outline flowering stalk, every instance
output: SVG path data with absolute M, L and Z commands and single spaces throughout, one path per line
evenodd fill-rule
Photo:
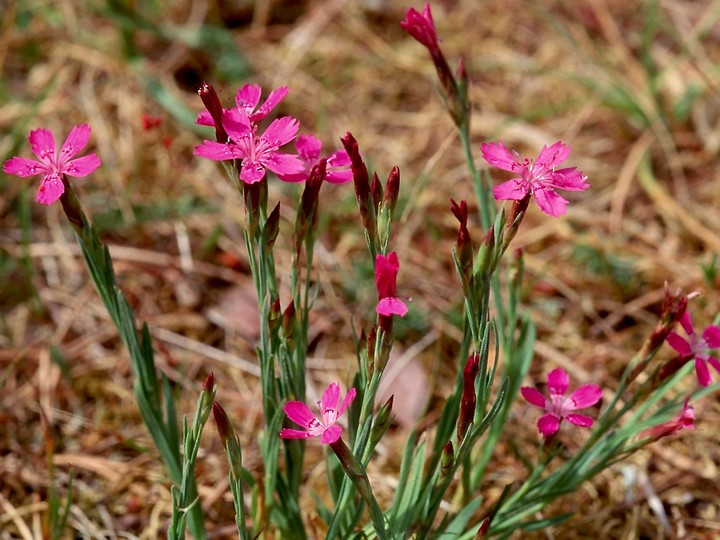
M 78 198 L 66 175 L 87 176 L 101 164 L 99 158 L 93 154 L 74 159 L 70 159 L 87 144 L 90 132 L 89 125 L 74 126 L 57 156 L 54 136 L 50 130 L 42 129 L 32 131 L 29 138 L 32 150 L 41 161 L 37 162 L 18 157 L 11 158 L 2 166 L 5 172 L 23 177 L 41 173 L 43 177 L 36 201 L 48 205 L 59 199 L 66 217 L 74 230 L 95 287 L 128 352 L 134 376 L 135 397 L 143 419 L 172 481 L 179 486 L 183 481 L 177 418 L 171 389 L 168 380 L 155 366 L 151 335 L 146 323 L 138 333 L 134 313 L 118 285 L 108 248 L 102 241 L 99 234 L 85 214 Z M 193 536 L 197 539 L 206 538 L 201 505 L 193 505 L 188 512 L 188 525 Z M 195 477 L 185 478 L 187 492 L 196 496 Z M 163 383 L 162 392 L 158 383 L 159 377 Z
M 171 522 L 168 532 L 168 540 L 181 540 L 185 538 L 186 517 L 189 510 L 199 504 L 197 489 L 195 485 L 195 465 L 199 449 L 202 432 L 214 403 L 216 388 L 212 371 L 207 377 L 198 400 L 194 420 L 191 428 L 188 427 L 187 419 L 184 419 L 183 430 L 183 459 L 182 478 L 179 487 L 173 486 L 171 490 L 173 501 L 173 509 Z
M 236 514 L 236 525 L 238 532 L 239 540 L 248 540 L 254 537 L 248 531 L 245 514 L 244 490 L 241 448 L 239 438 L 234 432 L 232 426 L 225 410 L 215 401 L 212 406 L 212 411 L 220 438 L 224 446 L 230 468 L 229 473 L 229 478 L 232 496 Z

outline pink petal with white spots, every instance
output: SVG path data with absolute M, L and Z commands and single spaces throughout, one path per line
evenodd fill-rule
M 20 157 L 13 157 L 5 162 L 3 166 L 3 172 L 21 177 L 27 177 L 39 174 L 51 172 L 52 169 L 45 164 L 32 160 Z
M 36 202 L 47 205 L 49 205 L 58 200 L 65 190 L 60 176 L 55 174 L 50 174 L 43 177 L 38 191 L 36 197 Z
M 521 167 L 517 159 L 505 146 L 502 142 L 491 142 L 481 144 L 481 150 L 484 158 L 489 164 L 502 170 L 513 172 L 517 172 Z
M 96 154 L 89 154 L 70 161 L 66 164 L 61 172 L 74 177 L 83 177 L 88 175 L 95 171 L 100 166 L 101 162 L 99 158 Z

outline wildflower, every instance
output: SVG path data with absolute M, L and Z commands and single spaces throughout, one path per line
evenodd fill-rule
M 62 178 L 63 174 L 75 177 L 85 177 L 97 169 L 101 161 L 95 153 L 74 159 L 70 159 L 83 149 L 87 143 L 90 135 L 90 125 L 83 124 L 73 127 L 58 154 L 53 133 L 48 129 L 41 128 L 30 132 L 29 140 L 32 151 L 40 161 L 31 160 L 16 156 L 6 161 L 3 166 L 3 172 L 21 177 L 26 177 L 42 174 L 43 178 L 36 196 L 36 202 L 49 205 L 58 200 L 65 190 Z
M 256 129 L 244 111 L 225 111 L 223 118 L 223 125 L 229 137 L 229 142 L 223 143 L 207 140 L 201 145 L 195 147 L 195 155 L 218 161 L 241 159 L 240 179 L 246 183 L 251 184 L 261 181 L 265 175 L 266 168 L 280 176 L 302 172 L 304 167 L 298 156 L 279 152 L 278 148 L 291 141 L 296 136 L 300 123 L 294 118 L 287 116 L 274 120 L 259 138 L 256 134 Z
M 386 316 L 398 315 L 402 317 L 407 313 L 408 309 L 406 305 L 401 299 L 396 296 L 396 280 L 399 269 L 399 262 L 396 252 L 391 252 L 386 256 L 378 254 L 376 258 L 375 271 L 375 278 L 379 301 L 376 307 L 376 312 L 381 315 Z
M 288 182 L 302 182 L 308 179 L 313 168 L 320 160 L 320 155 L 322 147 L 322 142 L 312 135 L 301 135 L 296 139 L 295 146 L 300 159 L 304 165 L 304 170 L 299 173 L 290 174 L 281 176 L 281 180 Z M 350 168 L 351 162 L 347 152 L 343 149 L 335 152 L 327 157 L 326 174 L 324 179 L 329 182 L 335 184 L 342 184 L 352 180 L 352 172 Z
M 333 444 L 341 438 L 342 427 L 337 424 L 338 419 L 352 402 L 356 395 L 356 390 L 352 387 L 338 407 L 340 396 L 340 386 L 336 383 L 331 383 L 323 393 L 321 400 L 317 403 L 320 409 L 321 419 L 316 418 L 310 409 L 305 403 L 297 401 L 288 401 L 284 407 L 284 411 L 288 418 L 306 429 L 302 430 L 285 428 L 280 431 L 280 437 L 287 439 L 302 439 L 320 436 L 322 444 Z
M 547 411 L 538 421 L 537 425 L 541 434 L 545 437 L 549 436 L 557 432 L 563 419 L 567 419 L 572 424 L 583 427 L 591 427 L 594 421 L 591 417 L 572 413 L 572 411 L 589 407 L 596 404 L 602 398 L 602 390 L 596 385 L 583 385 L 576 389 L 569 397 L 565 397 L 569 382 L 569 376 L 564 370 L 557 368 L 548 373 L 547 384 L 551 397 L 547 398 L 534 387 L 521 387 L 521 394 L 531 404 Z
M 289 89 L 286 87 L 280 87 L 272 91 L 263 104 L 258 107 L 261 94 L 261 89 L 259 85 L 253 84 L 247 84 L 237 90 L 236 99 L 236 106 L 238 111 L 242 111 L 252 123 L 256 122 L 267 116 L 284 98 L 288 93 Z M 212 110 L 200 112 L 195 122 L 200 125 L 211 126 L 216 126 Z M 205 84 L 199 92 L 203 92 L 203 89 L 210 86 Z
M 694 429 L 695 425 L 695 415 L 694 408 L 689 403 L 690 397 L 686 398 L 681 411 L 676 417 L 666 422 L 648 429 L 641 434 L 641 437 L 648 437 L 654 440 L 667 436 L 672 435 L 684 429 Z
M 565 214 L 568 201 L 559 195 L 554 190 L 582 191 L 588 188 L 587 178 L 574 167 L 556 170 L 556 166 L 565 161 L 571 151 L 570 147 L 559 141 L 549 147 L 544 146 L 536 160 L 521 158 L 517 152 L 510 152 L 501 141 L 481 144 L 482 156 L 489 164 L 503 170 L 521 175 L 492 188 L 496 200 L 521 200 L 530 195 L 534 196 L 538 205 L 543 212 L 552 216 L 557 216 Z
M 681 325 L 690 339 L 684 338 L 674 331 L 669 333 L 667 337 L 668 344 L 683 357 L 694 358 L 696 375 L 699 383 L 702 387 L 708 386 L 711 381 L 711 376 L 707 363 L 711 364 L 716 371 L 720 372 L 720 360 L 710 355 L 710 350 L 720 348 L 720 327 L 713 325 L 708 326 L 701 336 L 696 334 L 691 319 L 690 314 L 686 311 L 680 320 Z
M 429 50 L 432 55 L 439 53 L 438 37 L 432 16 L 429 3 L 426 3 L 422 13 L 420 13 L 413 8 L 407 10 L 405 20 L 401 21 L 400 25 L 404 29 L 415 39 Z
M 468 77 L 462 59 L 458 66 L 457 77 L 453 75 L 446 59 L 439 46 L 438 38 L 429 3 L 426 3 L 422 13 L 412 8 L 407 10 L 405 19 L 400 24 L 411 36 L 428 49 L 436 69 L 446 106 L 454 122 L 462 129 L 467 128 L 470 111 L 470 106 L 467 93 L 468 87 Z

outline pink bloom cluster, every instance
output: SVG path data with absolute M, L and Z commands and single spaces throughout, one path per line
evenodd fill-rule
M 500 169 L 519 175 L 493 188 L 495 200 L 520 200 L 531 194 L 543 212 L 552 216 L 557 216 L 565 214 L 568 201 L 556 193 L 555 188 L 570 191 L 582 191 L 588 188 L 587 178 L 574 167 L 559 169 L 555 168 L 561 163 L 566 160 L 572 148 L 559 141 L 549 147 L 544 146 L 536 160 L 521 158 L 517 152 L 510 152 L 501 141 L 481 144 L 482 156 L 489 164 Z
M 534 387 L 521 387 L 521 394 L 531 404 L 547 411 L 538 421 L 538 429 L 543 436 L 547 437 L 557 432 L 563 419 L 577 426 L 586 427 L 591 427 L 594 421 L 591 417 L 574 413 L 573 411 L 586 408 L 594 405 L 599 402 L 602 397 L 602 391 L 599 386 L 591 384 L 579 386 L 570 396 L 565 397 L 569 384 L 569 376 L 564 370 L 557 368 L 549 372 L 547 379 L 547 385 L 550 396 L 546 397 Z
M 675 332 L 668 334 L 667 341 L 671 347 L 682 356 L 688 359 L 694 359 L 696 376 L 701 387 L 707 387 L 711 381 L 711 375 L 707 364 L 712 365 L 714 369 L 720 373 L 720 360 L 710 355 L 711 349 L 720 349 L 720 327 L 713 325 L 708 326 L 701 335 L 696 334 L 689 312 L 686 311 L 680 321 L 681 325 L 688 337 L 687 339 Z
M 323 393 L 319 404 L 321 419 L 317 418 L 305 403 L 298 401 L 288 401 L 284 407 L 284 411 L 289 419 L 304 428 L 303 430 L 284 428 L 280 431 L 280 437 L 287 439 L 303 439 L 320 436 L 322 444 L 333 444 L 341 437 L 342 427 L 337 424 L 338 419 L 352 402 L 356 395 L 356 390 L 352 387 L 340 404 L 340 386 L 336 383 L 331 383 Z
M 97 169 L 101 163 L 97 155 L 93 153 L 82 157 L 71 159 L 85 147 L 89 139 L 91 128 L 86 124 L 73 126 L 58 154 L 53 133 L 48 129 L 41 128 L 30 132 L 29 139 L 31 149 L 39 161 L 32 160 L 16 156 L 6 161 L 3 166 L 3 172 L 21 177 L 29 177 L 39 174 L 43 175 L 39 189 L 36 196 L 36 202 L 49 205 L 58 200 L 64 192 L 64 187 L 62 179 L 63 174 L 75 177 L 85 177 Z
M 385 256 L 380 254 L 376 255 L 375 272 L 376 289 L 378 293 L 379 301 L 376 307 L 376 312 L 381 315 L 388 316 L 397 315 L 403 317 L 408 311 L 407 305 L 396 295 L 396 282 L 399 269 L 399 261 L 396 252 L 392 252 Z
M 265 176 L 267 169 L 273 172 L 282 180 L 288 182 L 302 182 L 307 180 L 313 166 L 320 160 L 321 142 L 313 136 L 300 137 L 296 143 L 296 148 L 300 155 L 281 152 L 280 148 L 294 139 L 298 133 L 300 125 L 298 120 L 289 116 L 280 117 L 272 121 L 262 134 L 258 135 L 258 122 L 270 114 L 288 93 L 288 87 L 281 87 L 273 90 L 265 101 L 260 105 L 261 90 L 259 86 L 254 84 L 246 84 L 236 92 L 236 107 L 222 110 L 222 126 L 230 139 L 226 142 L 220 142 L 205 140 L 203 144 L 195 147 L 195 154 L 215 161 L 240 160 L 240 178 L 243 182 L 251 184 L 261 181 Z M 350 161 L 345 151 L 337 151 L 328 158 L 328 165 L 333 169 L 325 179 L 333 183 L 343 183 L 351 180 L 351 171 L 341 169 L 350 165 Z M 212 115 L 206 111 L 198 116 L 196 123 L 211 126 L 215 125 Z

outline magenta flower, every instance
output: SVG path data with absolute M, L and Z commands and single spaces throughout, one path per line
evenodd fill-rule
M 407 31 L 410 35 L 429 50 L 433 54 L 439 51 L 438 38 L 429 3 L 426 3 L 422 13 L 420 13 L 413 8 L 407 10 L 405 20 L 400 22 L 401 27 Z
M 403 316 L 409 311 L 406 305 L 401 299 L 396 296 L 396 284 L 397 274 L 399 270 L 399 261 L 396 252 L 391 252 L 386 256 L 379 254 L 376 257 L 375 270 L 375 278 L 379 301 L 376 307 L 376 312 L 381 315 L 388 317 L 394 315 Z
M 62 174 L 75 177 L 84 177 L 96 170 L 101 162 L 97 155 L 93 153 L 76 159 L 70 159 L 86 146 L 90 135 L 90 125 L 82 124 L 73 127 L 58 154 L 53 133 L 48 129 L 41 128 L 30 132 L 29 140 L 32 151 L 40 161 L 31 160 L 16 156 L 6 161 L 3 166 L 3 172 L 21 177 L 27 177 L 39 174 L 43 175 L 39 189 L 36 196 L 36 202 L 49 205 L 58 200 L 64 192 Z
M 666 422 L 648 429 L 641 434 L 641 437 L 649 437 L 656 440 L 662 437 L 669 436 L 685 429 L 694 429 L 695 425 L 695 415 L 694 408 L 689 403 L 689 397 L 685 400 L 681 412 L 674 418 Z
M 589 407 L 596 404 L 602 398 L 602 390 L 596 385 L 583 385 L 576 389 L 569 397 L 565 397 L 569 383 L 569 376 L 564 370 L 557 368 L 548 373 L 547 381 L 550 397 L 546 397 L 534 387 L 524 387 L 520 389 L 522 395 L 529 403 L 547 411 L 538 421 L 537 425 L 541 434 L 547 437 L 557 432 L 563 419 L 567 419 L 572 424 L 583 427 L 591 427 L 594 420 L 588 416 L 572 413 L 572 411 Z
M 298 401 L 288 401 L 284 407 L 284 411 L 289 419 L 304 428 L 303 430 L 284 428 L 280 431 L 280 437 L 286 439 L 303 439 L 320 436 L 322 444 L 333 444 L 341 437 L 342 427 L 337 424 L 338 419 L 352 402 L 356 395 L 356 390 L 352 387 L 338 407 L 340 396 L 340 386 L 336 383 L 331 383 L 323 393 L 321 400 L 317 403 L 320 409 L 321 419 L 317 418 L 305 403 Z
M 674 331 L 667 336 L 667 341 L 682 357 L 694 358 L 696 375 L 699 383 L 702 387 L 708 386 L 711 381 L 710 371 L 707 365 L 709 362 L 720 374 L 720 360 L 710 355 L 710 350 L 720 348 L 720 327 L 713 325 L 708 326 L 700 337 L 695 332 L 689 312 L 686 311 L 680 321 L 681 325 L 690 339 L 684 338 Z
M 242 109 L 224 112 L 223 125 L 229 137 L 229 142 L 223 143 L 207 140 L 201 145 L 195 147 L 194 154 L 216 161 L 233 160 L 237 159 L 242 160 L 239 178 L 249 184 L 261 181 L 265 175 L 266 168 L 280 176 L 298 173 L 304 170 L 304 166 L 297 155 L 278 152 L 279 147 L 291 141 L 296 135 L 299 128 L 298 120 L 288 116 L 274 120 L 259 138 L 256 134 L 256 127 Z
M 308 179 L 313 168 L 319 161 L 322 147 L 322 142 L 312 135 L 301 135 L 296 139 L 295 146 L 300 158 L 304 164 L 304 172 L 281 176 L 281 180 L 288 182 L 303 182 Z M 345 149 L 334 152 L 327 157 L 326 174 L 325 180 L 334 184 L 342 184 L 352 180 L 351 161 Z
M 567 201 L 553 190 L 560 189 L 571 191 L 582 191 L 588 188 L 587 178 L 574 167 L 561 169 L 555 167 L 566 160 L 572 148 L 559 141 L 549 147 L 544 146 L 535 162 L 528 158 L 521 158 L 517 152 L 510 152 L 501 141 L 481 144 L 482 156 L 491 166 L 520 175 L 492 188 L 496 200 L 520 200 L 531 194 L 543 212 L 552 216 L 565 215 Z
M 243 111 L 251 122 L 254 123 L 267 116 L 284 98 L 288 93 L 289 89 L 286 87 L 280 87 L 272 91 L 263 104 L 258 107 L 261 94 L 261 89 L 259 85 L 253 84 L 247 84 L 237 90 L 236 99 L 237 110 Z M 211 112 L 203 111 L 197 116 L 196 123 L 200 125 L 213 126 L 215 125 Z

